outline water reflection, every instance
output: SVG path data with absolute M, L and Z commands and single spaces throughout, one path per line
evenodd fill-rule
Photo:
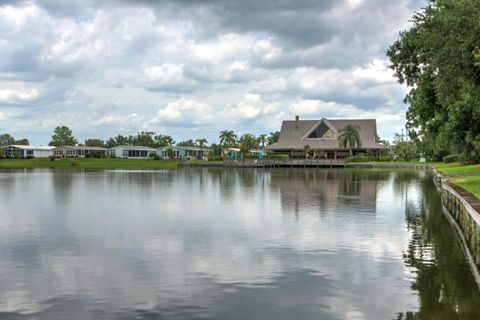
M 428 175 L 418 172 L 355 170 L 202 170 L 175 171 L 0 171 L 0 319 L 11 319 L 293 319 L 479 319 L 479 295 L 452 230 L 441 214 L 440 202 Z

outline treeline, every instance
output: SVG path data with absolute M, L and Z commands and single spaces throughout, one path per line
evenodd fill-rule
M 411 88 L 404 101 L 410 105 L 407 114 L 407 134 L 411 140 L 401 142 L 406 149 L 416 149 L 432 160 L 440 160 L 447 155 L 458 154 L 458 159 L 465 162 L 480 161 L 480 6 L 478 0 L 437 0 L 428 2 L 426 7 L 412 17 L 413 27 L 400 33 L 399 39 L 386 51 L 399 82 Z
M 103 140 L 98 138 L 90 138 L 85 140 L 83 144 L 75 138 L 71 129 L 65 126 L 60 126 L 54 129 L 49 146 L 69 146 L 80 145 L 109 148 L 119 145 L 124 145 L 145 146 L 155 148 L 159 148 L 169 146 L 196 146 L 202 148 L 211 148 L 214 154 L 221 154 L 222 150 L 227 147 L 237 147 L 246 150 L 261 148 L 278 141 L 279 131 L 259 135 L 258 137 L 252 134 L 246 134 L 239 136 L 233 131 L 227 130 L 221 131 L 219 135 L 219 143 L 209 144 L 208 140 L 204 138 L 200 138 L 195 140 L 191 139 L 183 141 L 177 143 L 171 136 L 150 131 L 142 131 L 134 135 L 118 135 L 107 140 Z M 2 134 L 0 137 L 0 146 L 13 144 L 24 145 L 29 145 L 28 139 L 16 140 L 8 134 Z

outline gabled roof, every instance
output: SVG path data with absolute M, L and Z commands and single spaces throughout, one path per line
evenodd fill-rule
M 376 142 L 376 134 L 377 132 L 375 119 L 343 119 L 335 120 L 322 118 L 321 120 L 291 120 L 283 121 L 278 142 L 268 146 L 267 149 L 274 150 L 303 150 L 304 145 L 308 145 L 314 149 L 339 149 L 339 142 L 337 138 L 332 139 L 316 138 L 308 138 L 309 134 L 315 130 L 321 123 L 325 123 L 329 127 L 336 133 L 343 129 L 346 125 L 351 124 L 358 127 L 361 141 L 362 141 L 361 149 L 385 149 L 385 146 Z

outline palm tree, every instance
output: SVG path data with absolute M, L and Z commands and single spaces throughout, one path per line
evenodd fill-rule
M 222 132 L 221 130 L 219 137 L 220 143 L 221 145 L 226 147 L 235 145 L 237 139 L 237 135 L 233 132 L 235 131 L 227 130 L 223 130 Z
M 203 158 L 203 150 L 204 146 L 208 143 L 207 139 L 203 138 L 199 139 L 198 139 L 195 141 L 198 146 L 200 147 L 200 151 Z
M 303 149 L 305 153 L 305 159 L 307 159 L 311 151 L 311 147 L 309 145 L 305 145 Z
M 258 141 L 259 143 L 262 147 L 263 149 L 266 145 L 267 141 L 267 136 L 266 134 L 262 134 L 258 136 Z
M 240 141 L 242 152 L 243 150 L 246 154 L 247 153 L 251 150 L 257 148 L 258 144 L 256 137 L 253 135 L 248 133 L 241 136 L 239 143 Z
M 350 156 L 353 157 L 353 148 L 357 148 L 361 147 L 361 141 L 359 132 L 360 128 L 351 124 L 347 124 L 343 129 L 339 130 L 339 137 L 338 135 L 339 143 L 340 147 L 346 149 L 348 148 L 350 152 Z

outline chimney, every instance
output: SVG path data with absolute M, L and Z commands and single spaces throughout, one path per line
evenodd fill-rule
M 297 130 L 299 127 L 299 117 L 297 114 L 295 117 L 295 126 Z

